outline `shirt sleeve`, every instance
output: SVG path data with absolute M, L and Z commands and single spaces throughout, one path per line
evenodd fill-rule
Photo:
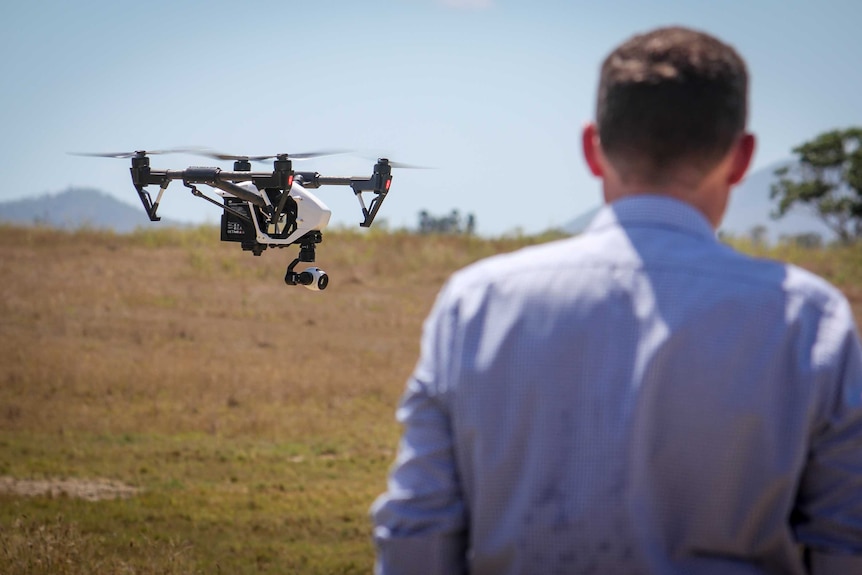
M 810 442 L 808 462 L 800 483 L 794 525 L 798 540 L 806 546 L 811 572 L 816 575 L 831 574 L 862 573 L 862 347 L 849 305 L 844 300 L 817 343 L 820 360 L 827 365 L 825 372 L 828 376 L 817 383 L 822 392 L 819 413 Z
M 397 418 L 404 428 L 396 461 L 390 473 L 387 491 L 376 500 L 371 511 L 374 528 L 373 535 L 377 553 L 375 573 L 388 575 L 405 574 L 456 574 L 466 572 L 467 519 L 456 467 L 453 440 L 445 394 L 453 336 L 452 314 L 447 304 L 444 289 L 424 325 L 420 358 L 397 410 Z

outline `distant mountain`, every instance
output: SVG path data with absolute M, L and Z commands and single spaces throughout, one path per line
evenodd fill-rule
M 763 225 L 766 229 L 766 240 L 774 242 L 784 236 L 791 236 L 812 233 L 818 234 L 827 242 L 835 239 L 837 235 L 812 213 L 808 213 L 802 208 L 793 209 L 780 219 L 774 219 L 770 216 L 777 206 L 777 201 L 770 198 L 770 187 L 777 179 L 774 174 L 776 170 L 792 162 L 782 161 L 753 172 L 737 187 L 731 192 L 731 199 L 720 231 L 736 236 L 748 236 L 756 226 Z
M 835 234 L 815 216 L 801 209 L 793 210 L 777 221 L 770 216 L 777 203 L 770 198 L 770 187 L 775 181 L 774 171 L 790 161 L 782 161 L 763 168 L 752 173 L 738 186 L 731 192 L 731 199 L 720 230 L 721 232 L 736 236 L 749 236 L 755 227 L 762 225 L 765 229 L 764 239 L 774 243 L 782 237 L 811 233 L 819 234 L 825 242 L 835 240 Z M 588 225 L 600 208 L 596 206 L 562 226 L 563 230 L 572 234 L 581 233 Z
M 575 235 L 583 232 L 589 225 L 592 220 L 599 211 L 602 206 L 596 206 L 572 220 L 562 226 L 561 230 L 569 234 Z
M 151 223 L 142 206 L 133 206 L 119 200 L 99 190 L 90 188 L 70 188 L 57 194 L 5 202 L 0 202 L 0 222 L 14 223 L 20 225 L 43 225 L 63 229 L 75 229 L 83 227 L 98 229 L 109 229 L 119 233 L 125 233 Z M 163 218 L 161 223 L 176 226 L 186 225 L 181 222 L 168 220 Z

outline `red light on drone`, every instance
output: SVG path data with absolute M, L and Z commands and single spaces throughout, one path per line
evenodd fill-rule
M 293 183 L 294 177 L 293 175 L 288 176 L 287 185 L 288 190 L 291 188 Z
M 390 188 L 392 179 L 390 178 L 388 178 L 385 184 L 385 190 L 388 192 Z

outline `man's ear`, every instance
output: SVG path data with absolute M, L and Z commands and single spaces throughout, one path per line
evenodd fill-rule
M 591 122 L 584 127 L 582 133 L 582 148 L 585 159 L 591 173 L 597 177 L 602 177 L 604 172 L 601 160 L 602 154 L 599 136 L 595 123 Z
M 733 156 L 731 168 L 728 177 L 728 183 L 732 186 L 738 184 L 744 177 L 750 165 L 753 158 L 756 145 L 756 139 L 754 135 L 746 132 L 737 143 L 733 152 Z

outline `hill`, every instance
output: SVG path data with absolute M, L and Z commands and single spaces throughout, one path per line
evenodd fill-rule
M 119 233 L 128 233 L 151 222 L 140 205 L 134 206 L 121 201 L 100 190 L 89 188 L 76 188 L 72 187 L 56 194 L 48 194 L 35 198 L 28 198 L 12 201 L 0 202 L 0 222 L 22 225 L 40 225 L 63 229 L 72 230 L 84 227 L 109 230 Z M 162 218 L 162 225 L 177 226 L 186 225 L 180 222 Z
M 801 209 L 793 210 L 780 219 L 773 219 L 771 215 L 777 203 L 770 198 L 770 187 L 775 181 L 774 171 L 779 168 L 788 164 L 788 161 L 781 161 L 751 173 L 732 193 L 730 202 L 720 231 L 736 236 L 748 236 L 756 226 L 765 226 L 767 239 L 773 243 L 783 236 L 793 236 L 812 233 L 820 235 L 824 241 L 833 241 L 836 235 L 812 213 L 808 213 Z
M 793 236 L 810 233 L 818 234 L 827 242 L 835 239 L 835 234 L 829 228 L 813 215 L 802 210 L 792 211 L 777 221 L 770 216 L 776 204 L 770 197 L 770 187 L 775 180 L 774 171 L 788 162 L 775 163 L 753 172 L 738 186 L 732 192 L 731 199 L 720 230 L 723 233 L 738 237 L 748 237 L 757 225 L 766 229 L 764 239 L 771 243 L 775 243 L 784 236 Z M 567 233 L 580 233 L 586 228 L 599 208 L 595 207 L 562 226 Z

